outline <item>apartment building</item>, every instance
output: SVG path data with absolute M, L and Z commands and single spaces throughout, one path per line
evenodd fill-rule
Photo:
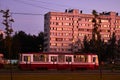
M 47 52 L 64 52 L 68 53 L 76 49 L 78 50 L 78 48 L 82 47 L 82 43 L 81 45 L 79 42 L 83 43 L 82 42 L 86 34 L 88 40 L 90 40 L 92 37 L 92 33 L 93 25 L 92 20 L 94 16 L 91 14 L 85 14 L 80 11 L 77 9 L 72 9 L 70 10 L 65 10 L 65 12 L 49 12 L 45 14 L 44 19 L 44 26 L 45 38 L 44 47 L 45 45 L 44 51 Z M 101 20 L 100 27 L 99 26 L 100 30 L 101 38 L 102 39 L 106 42 L 109 40 L 113 33 L 114 31 L 117 39 L 117 40 L 120 39 L 120 16 L 115 12 L 103 12 L 102 14 L 101 12 L 99 16 Z M 73 46 L 71 45 L 75 44 L 80 47 Z M 79 44 L 77 44 L 78 41 Z

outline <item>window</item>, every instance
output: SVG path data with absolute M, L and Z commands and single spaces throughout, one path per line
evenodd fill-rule
M 116 25 L 116 28 L 120 28 L 119 24 L 117 27 Z
M 69 20 L 69 18 L 66 18 L 66 20 Z
M 102 22 L 107 22 L 109 21 L 104 19 L 102 20 L 100 21 Z
M 74 62 L 87 62 L 88 61 L 88 57 L 84 55 L 74 55 Z
M 51 56 L 51 60 L 52 62 L 56 62 L 57 60 L 57 56 Z
M 51 43 L 51 46 L 56 46 L 56 43 Z
M 96 57 L 93 57 L 93 62 L 96 62 Z
M 59 25 L 61 25 L 63 24 L 59 22 Z
M 56 41 L 63 41 L 63 38 L 56 38 Z
M 45 61 L 45 55 L 41 54 L 34 54 L 33 56 L 33 60 L 36 61 L 46 62 Z
M 80 33 L 79 32 L 79 36 L 84 36 L 86 34 Z
M 56 20 L 59 20 L 59 17 L 57 17 Z
M 90 22 L 92 22 L 92 19 L 87 20 Z
M 68 44 L 66 43 L 64 43 L 63 46 L 68 46 Z
M 57 39 L 55 38 L 50 38 L 51 41 L 55 41 Z
M 58 62 L 65 62 L 65 55 L 58 55 Z
M 110 35 L 107 34 L 103 35 L 103 37 L 110 37 L 108 36 Z
M 66 62 L 71 62 L 72 61 L 72 57 L 70 56 L 66 56 Z
M 62 28 L 57 28 L 57 30 L 62 30 Z
M 58 25 L 58 22 L 56 22 L 56 25 Z
M 57 18 L 53 16 L 50 18 L 54 20 Z
M 62 46 L 62 44 L 61 43 L 57 43 L 57 46 Z
M 68 26 L 70 24 L 68 23 L 64 23 L 64 25 Z
M 109 27 L 109 25 L 103 25 L 103 27 Z
M 28 62 L 28 56 L 24 56 L 24 61 Z

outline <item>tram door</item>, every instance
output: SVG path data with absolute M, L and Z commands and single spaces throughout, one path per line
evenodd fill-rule
M 26 66 L 26 69 L 30 69 L 31 67 L 31 56 L 24 56 L 24 60 L 26 64 L 25 68 Z

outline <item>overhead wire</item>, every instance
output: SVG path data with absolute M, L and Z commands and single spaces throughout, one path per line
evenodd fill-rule
M 17 2 L 28 5 L 39 8 L 46 9 L 48 10 L 59 11 L 59 10 L 49 8 L 37 5 L 34 5 L 30 3 L 20 0 L 15 0 L 13 1 Z
M 36 7 L 49 10 L 56 11 L 60 11 L 58 10 L 57 10 L 45 7 L 36 5 L 26 2 L 22 0 L 15 0 L 13 1 L 17 2 L 28 5 L 35 7 Z M 55 4 L 54 2 L 54 4 L 52 3 L 39 0 L 28 0 L 30 1 L 43 3 L 47 4 L 51 4 L 56 5 L 61 7 L 65 6 L 63 7 L 68 6 L 68 5 Z M 27 15 L 43 15 L 45 14 L 40 14 L 28 13 L 22 13 L 12 12 L 12 14 Z M 106 12 L 102 10 L 100 10 L 103 12 Z M 118 14 L 120 14 L 119 11 Z M 98 13 L 100 13 L 99 11 Z M 70 7 L 70 6 L 69 5 L 69 7 Z M 86 10 L 87 10 L 87 9 L 86 8 Z M 90 10 L 90 9 L 89 8 L 89 10 Z M 92 12 L 92 9 L 91 10 Z
M 72 7 L 69 5 L 65 5 L 61 4 L 63 5 L 55 3 L 46 2 L 39 0 L 28 0 L 34 2 L 38 2 L 46 4 L 51 4 L 56 5 L 62 7 Z
M 28 13 L 22 13 L 14 12 L 10 12 L 13 14 L 24 15 L 37 15 L 35 16 L 39 15 L 44 16 L 44 14 L 40 14 Z

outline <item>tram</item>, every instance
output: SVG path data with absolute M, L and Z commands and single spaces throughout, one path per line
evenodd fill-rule
M 38 69 L 58 69 L 56 70 L 63 69 L 68 69 L 72 70 L 79 69 L 97 69 L 99 65 L 98 56 L 96 54 L 88 53 L 45 53 L 39 52 L 41 53 L 20 53 L 19 56 L 19 68 L 24 70 L 29 69 L 33 70 Z

